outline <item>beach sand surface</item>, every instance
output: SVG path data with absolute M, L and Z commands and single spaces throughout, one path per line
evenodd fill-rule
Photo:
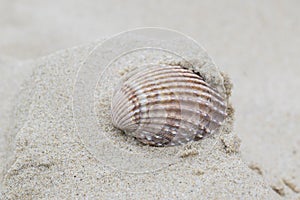
M 241 153 L 243 162 L 264 180 L 265 184 L 284 199 L 299 199 L 300 177 L 300 161 L 299 156 L 300 137 L 298 133 L 300 129 L 300 108 L 298 104 L 300 97 L 298 90 L 300 83 L 298 77 L 300 73 L 299 38 L 300 29 L 299 2 L 291 0 L 283 2 L 265 1 L 253 1 L 249 2 L 233 1 L 228 2 L 200 1 L 191 1 L 183 5 L 180 1 L 151 1 L 147 2 L 133 1 L 91 1 L 87 2 L 77 1 L 54 1 L 42 2 L 33 0 L 23 3 L 16 1 L 8 1 L 2 0 L 0 8 L 1 17 L 0 22 L 1 29 L 0 33 L 1 83 L 0 158 L 5 160 L 16 150 L 14 145 L 7 145 L 21 130 L 13 132 L 7 132 L 8 128 L 15 124 L 22 128 L 26 120 L 22 121 L 13 118 L 18 99 L 22 99 L 24 80 L 28 80 L 33 68 L 39 68 L 41 57 L 47 55 L 57 50 L 107 37 L 124 30 L 141 26 L 162 26 L 180 31 L 192 37 L 202 44 L 213 58 L 219 68 L 229 74 L 234 84 L 232 100 L 236 113 L 236 118 L 234 131 L 241 139 Z M 51 55 L 47 57 L 48 61 L 55 56 Z M 20 171 L 29 167 L 20 166 Z M 53 169 L 58 175 L 60 169 Z M 27 84 L 25 88 L 35 88 Z M 1 169 L 9 167 L 0 165 Z M 40 187 L 48 188 L 46 184 Z M 31 190 L 25 190 L 29 195 Z M 29 60 L 39 58 L 33 62 Z M 33 174 L 37 173 L 29 170 Z
M 33 65 L 37 66 L 17 98 L 13 114 L 15 121 L 11 123 L 6 136 L 16 140 L 8 143 L 8 149 L 12 149 L 14 154 L 8 158 L 4 176 L 4 198 L 10 199 L 27 198 L 63 198 L 68 197 L 79 198 L 122 199 L 126 198 L 138 199 L 142 196 L 146 199 L 156 198 L 161 199 L 191 199 L 258 198 L 266 198 L 277 199 L 277 195 L 264 181 L 262 177 L 249 168 L 241 158 L 239 151 L 239 141 L 231 130 L 232 121 L 230 112 L 225 126 L 225 130 L 201 141 L 172 148 L 156 148 L 140 145 L 129 137 L 119 135 L 113 140 L 107 140 L 102 151 L 107 151 L 110 157 L 100 156 L 90 152 L 90 147 L 84 145 L 82 138 L 89 137 L 90 132 L 80 132 L 75 128 L 81 126 L 74 121 L 73 98 L 74 85 L 79 67 L 94 45 L 89 45 L 61 51 L 37 60 Z M 118 147 L 123 146 L 125 151 L 129 149 L 128 154 L 136 154 L 131 162 L 123 162 L 124 156 L 115 158 L 112 149 L 114 145 Z M 144 169 L 138 172 L 134 167 L 138 161 Z M 149 60 L 149 53 L 147 57 L 139 52 L 138 55 Z M 108 88 L 102 88 L 100 93 L 105 92 Z M 97 122 L 90 125 L 97 127 Z M 110 114 L 106 112 L 108 121 Z M 157 60 L 157 54 L 152 56 Z M 143 157 L 138 157 L 141 152 Z M 100 127 L 105 126 L 101 122 Z M 156 157 L 162 159 L 157 161 Z M 87 129 L 92 130 L 93 126 Z M 98 141 L 96 144 L 101 145 Z

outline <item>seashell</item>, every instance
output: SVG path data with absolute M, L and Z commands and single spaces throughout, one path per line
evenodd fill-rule
M 226 116 L 226 104 L 224 98 L 203 79 L 200 75 L 193 72 L 180 66 L 157 65 L 144 68 L 135 69 L 124 78 L 119 86 L 115 90 L 112 98 L 111 107 L 111 114 L 113 125 L 117 128 L 134 137 L 142 143 L 155 146 L 173 146 L 183 144 L 193 140 L 198 140 L 215 131 L 220 127 Z

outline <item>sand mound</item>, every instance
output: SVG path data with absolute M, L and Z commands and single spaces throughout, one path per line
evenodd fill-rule
M 277 196 L 272 189 L 265 184 L 262 178 L 254 172 L 241 160 L 239 150 L 239 141 L 232 131 L 232 112 L 229 111 L 230 116 L 221 132 L 203 140 L 174 148 L 155 148 L 141 145 L 131 138 L 120 134 L 115 134 L 108 136 L 108 143 L 96 143 L 86 144 L 90 136 L 89 130 L 98 129 L 100 124 L 103 130 L 111 131 L 106 117 L 105 113 L 97 112 L 98 123 L 90 123 L 85 132 L 79 131 L 74 116 L 78 110 L 74 111 L 74 89 L 80 66 L 95 44 L 89 45 L 61 51 L 35 61 L 32 65 L 36 67 L 30 79 L 18 96 L 13 114 L 15 120 L 11 122 L 10 127 L 6 134 L 9 138 L 7 151 L 12 155 L 7 158 L 3 183 L 4 190 L 3 194 L 5 199 L 56 198 L 63 198 L 70 197 L 74 198 L 125 199 L 182 199 L 276 199 Z M 115 146 L 122 148 L 124 154 L 140 154 L 131 162 L 123 162 L 126 157 L 114 157 L 114 152 L 110 149 Z M 123 58 L 114 64 L 133 66 L 145 60 L 144 52 L 139 52 L 135 63 L 126 63 L 128 59 Z M 230 94 L 230 85 L 226 76 L 220 76 L 225 86 L 224 92 L 228 95 Z M 99 100 L 106 90 L 100 87 L 96 87 L 95 98 Z M 164 56 L 160 57 L 153 52 L 153 60 L 167 62 L 168 58 Z M 148 168 L 135 173 L 134 162 Z M 108 99 L 103 99 L 97 108 L 105 108 Z M 97 149 L 94 145 L 103 145 L 103 156 Z M 211 76 L 213 82 L 217 77 Z

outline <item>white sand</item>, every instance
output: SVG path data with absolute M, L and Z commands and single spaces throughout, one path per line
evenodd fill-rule
M 276 195 L 268 185 L 264 183 L 262 178 L 250 169 L 241 159 L 238 152 L 238 143 L 230 131 L 231 121 L 226 124 L 228 133 L 223 132 L 205 140 L 174 148 L 156 148 L 145 146 L 141 146 L 129 138 L 118 135 L 117 145 L 126 145 L 132 153 L 139 150 L 146 152 L 144 159 L 148 173 L 142 171 L 138 174 L 118 171 L 125 166 L 115 166 L 116 170 L 110 167 L 112 159 L 119 160 L 125 159 L 123 157 L 113 158 L 97 161 L 94 154 L 90 153 L 81 142 L 74 124 L 72 113 L 72 106 L 73 86 L 79 65 L 82 60 L 93 46 L 88 46 L 59 52 L 36 61 L 37 67 L 20 96 L 14 116 L 17 123 L 12 125 L 8 134 L 14 134 L 20 130 L 16 135 L 16 143 L 15 156 L 4 179 L 4 198 L 37 198 L 94 197 L 105 199 L 109 198 L 120 199 L 126 198 L 138 199 L 142 196 L 147 199 L 155 198 L 166 199 L 198 199 L 200 194 L 202 199 L 215 198 L 219 199 L 230 198 L 270 198 L 275 199 Z M 170 164 L 152 173 L 154 159 L 159 156 Z M 122 163 L 126 166 L 127 171 L 133 167 L 133 162 Z M 111 140 L 105 151 L 110 151 L 109 146 L 113 146 L 115 142 Z M 91 134 L 88 132 L 79 132 L 79 134 Z M 142 58 L 150 58 L 139 53 Z M 171 158 L 176 158 L 174 164 Z M 157 59 L 155 53 L 153 57 Z M 131 172 L 135 172 L 134 168 Z
M 298 90 L 300 83 L 298 77 L 300 73 L 299 68 L 300 25 L 298 8 L 300 4 L 296 1 L 277 2 L 271 1 L 255 1 L 247 2 L 235 1 L 229 2 L 197 1 L 186 4 L 178 2 L 163 1 L 158 8 L 156 1 L 143 2 L 135 1 L 128 2 L 120 1 L 96 1 L 87 3 L 70 1 L 58 2 L 53 1 L 49 2 L 31 1 L 24 4 L 13 1 L 2 1 L 0 8 L 1 12 L 0 27 L 0 55 L 22 59 L 41 56 L 58 49 L 64 48 L 116 33 L 120 31 L 139 26 L 163 26 L 176 29 L 190 35 L 204 45 L 222 70 L 230 74 L 235 85 L 233 96 L 233 102 L 236 109 L 236 116 L 235 131 L 242 140 L 241 150 L 244 161 L 256 171 L 261 171 L 268 187 L 272 187 L 287 199 L 299 199 L 300 176 L 299 149 L 300 134 L 299 115 L 300 111 Z M 3 132 L 10 123 L 8 119 L 12 109 L 14 96 L 18 94 L 19 86 L 34 65 L 24 65 L 23 62 L 1 59 L 1 101 L 0 142 L 3 142 Z M 6 155 L 1 144 L 1 158 Z M 64 187 L 69 187 L 66 182 Z M 59 174 L 59 168 L 55 172 Z M 56 178 L 54 184 L 58 184 Z
M 3 57 L 4 58 L 0 58 L 0 74 L 2 75 L 0 81 L 1 86 L 0 89 L 0 96 L 4 98 L 0 98 L 0 123 L 0 158 L 1 162 L 0 169 L 0 180 L 2 181 L 5 165 L 7 158 L 13 156 L 14 148 L 13 143 L 15 139 L 15 134 L 8 134 L 10 125 L 13 123 L 17 123 L 12 115 L 12 111 L 16 103 L 18 94 L 24 81 L 31 75 L 31 71 L 34 66 L 30 61 L 26 61 L 20 62 Z M 8 146 L 8 143 L 12 145 Z M 0 187 L 1 192 L 2 187 Z

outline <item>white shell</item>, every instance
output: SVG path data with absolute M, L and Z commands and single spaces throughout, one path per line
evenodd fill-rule
M 143 143 L 156 146 L 171 146 L 183 144 L 190 141 L 199 139 L 206 135 L 211 133 L 219 128 L 226 116 L 226 105 L 223 97 L 206 83 L 201 76 L 191 71 L 180 66 L 176 66 L 157 65 L 144 68 L 138 68 L 125 77 L 119 86 L 115 91 L 112 98 L 111 113 L 112 111 L 112 121 L 114 126 L 133 136 Z

